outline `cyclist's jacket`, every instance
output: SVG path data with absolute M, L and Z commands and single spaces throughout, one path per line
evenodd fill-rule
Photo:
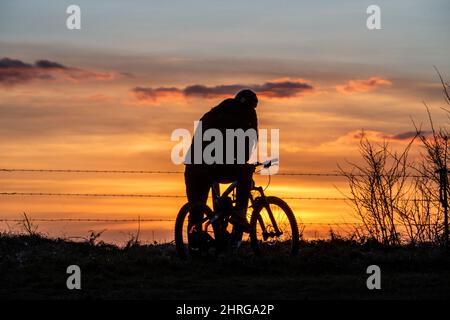
M 198 164 L 202 165 L 221 164 L 241 164 L 245 163 L 249 160 L 252 151 L 256 146 L 258 135 L 258 131 L 257 116 L 255 108 L 242 104 L 236 100 L 231 98 L 223 101 L 201 117 L 201 128 L 198 126 L 185 160 L 185 164 Z M 215 137 L 219 131 L 222 138 Z M 201 148 L 201 154 L 198 149 L 199 144 Z M 216 130 L 208 131 L 208 129 L 218 129 Z

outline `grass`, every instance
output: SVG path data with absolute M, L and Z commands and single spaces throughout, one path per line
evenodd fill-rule
M 298 257 L 273 256 L 260 258 L 253 256 L 249 248 L 244 248 L 240 254 L 192 261 L 182 261 L 176 257 L 174 246 L 170 244 L 138 245 L 121 248 L 100 242 L 75 242 L 62 239 L 49 239 L 38 234 L 26 235 L 0 234 L 0 298 L 5 299 L 159 299 L 409 299 L 450 299 L 450 255 L 443 248 L 406 246 L 398 247 L 387 247 L 374 243 L 361 244 L 354 241 L 339 239 L 324 241 L 303 242 Z M 66 268 L 73 264 L 79 265 L 82 273 L 82 290 L 68 290 L 66 286 Z M 366 286 L 366 269 L 371 263 L 381 267 L 381 290 L 368 290 Z

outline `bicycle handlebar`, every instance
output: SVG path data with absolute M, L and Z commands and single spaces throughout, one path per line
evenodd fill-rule
M 257 162 L 253 163 L 253 166 L 256 168 L 260 166 L 263 166 L 264 168 L 268 168 L 272 166 L 272 165 L 276 165 L 279 160 L 278 158 L 275 158 L 268 160 L 261 163 L 262 162 Z

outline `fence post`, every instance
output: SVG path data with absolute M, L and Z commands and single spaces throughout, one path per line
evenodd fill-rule
M 440 201 L 444 209 L 444 243 L 447 248 L 449 247 L 449 235 L 448 212 L 448 206 L 449 208 L 448 199 L 448 175 L 449 171 L 446 167 L 438 170 L 439 174 L 440 188 Z

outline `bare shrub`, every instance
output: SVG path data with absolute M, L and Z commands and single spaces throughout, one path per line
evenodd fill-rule
M 398 229 L 398 221 L 403 222 L 399 215 L 399 210 L 403 205 L 402 203 L 410 190 L 407 181 L 409 177 L 407 169 L 410 165 L 408 162 L 408 154 L 414 139 L 399 153 L 390 150 L 388 143 L 384 142 L 381 144 L 376 145 L 370 142 L 362 131 L 360 143 L 360 153 L 363 159 L 363 164 L 349 163 L 351 167 L 350 173 L 339 166 L 339 170 L 347 179 L 350 191 L 348 198 L 363 226 L 363 230 L 359 230 L 366 233 L 366 237 L 373 238 L 384 244 L 397 245 L 401 243 L 401 236 Z
M 401 152 L 393 152 L 387 143 L 376 144 L 368 140 L 363 131 L 360 143 L 360 153 L 363 161 L 361 165 L 349 162 L 351 169 L 348 173 L 339 166 L 340 172 L 347 178 L 350 193 L 347 197 L 362 225 L 356 232 L 360 238 L 368 237 L 385 244 L 396 245 L 405 242 L 414 244 L 419 243 L 428 243 L 441 244 L 446 243 L 444 228 L 445 222 L 443 206 L 448 206 L 445 200 L 450 188 L 446 182 L 447 190 L 442 190 L 440 182 L 444 178 L 448 183 L 448 170 L 447 161 L 449 154 L 449 129 L 445 126 L 435 128 L 429 107 L 425 104 L 431 131 L 424 131 L 412 121 L 416 131 L 416 135 Z M 423 148 L 419 158 L 413 163 L 408 160 L 409 151 L 416 140 L 420 142 Z M 450 104 L 450 85 L 444 81 L 437 68 L 435 68 L 441 82 L 446 103 Z M 447 112 L 450 120 L 450 109 L 441 108 Z M 439 177 L 439 172 L 443 172 L 443 176 Z
M 27 235 L 34 236 L 40 235 L 39 234 L 38 230 L 37 232 L 38 226 L 33 223 L 33 222 L 24 211 L 23 213 L 23 218 L 21 222 L 20 221 L 21 226 Z

